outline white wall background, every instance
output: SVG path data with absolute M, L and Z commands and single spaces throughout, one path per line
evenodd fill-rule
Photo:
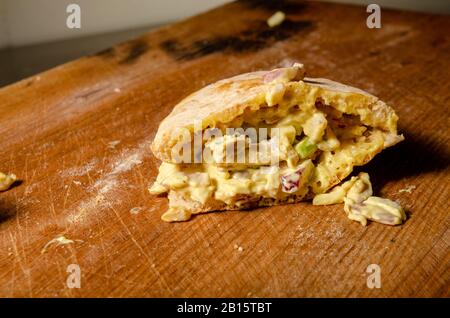
M 230 1 L 231 0 L 0 0 L 0 47 L 11 46 L 19 46 L 91 34 L 127 29 L 140 26 L 157 25 L 178 20 Z M 358 3 L 377 3 L 385 7 L 406 8 L 404 9 L 443 13 L 450 13 L 450 0 L 327 0 L 335 2 Z M 66 27 L 66 6 L 71 3 L 76 3 L 81 6 L 82 26 L 81 30 L 71 30 Z
M 2 0 L 0 0 L 0 47 L 4 46 L 9 40 L 9 37 L 7 33 L 6 13 L 6 2 Z
M 415 11 L 446 14 L 450 14 L 450 0 L 323 0 L 330 2 L 336 2 L 354 4 L 362 4 L 366 5 L 374 3 L 386 8 L 403 9 Z
M 155 25 L 170 22 L 184 18 L 220 5 L 231 0 L 0 0 L 0 47 L 9 46 L 18 46 L 86 35 L 127 29 L 140 26 Z M 81 8 L 81 29 L 67 29 L 66 24 L 67 15 L 66 8 L 69 3 L 77 3 Z

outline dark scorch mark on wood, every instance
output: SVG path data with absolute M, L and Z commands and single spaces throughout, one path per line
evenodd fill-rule
M 94 56 L 105 57 L 113 57 L 115 55 L 115 51 L 113 47 L 110 47 L 94 54 Z
M 119 64 L 128 64 L 133 62 L 137 59 L 142 55 L 146 53 L 149 49 L 149 45 L 144 41 L 139 40 L 135 40 L 130 43 L 130 47 L 127 56 L 120 61 Z
M 307 4 L 296 1 L 280 0 L 242 0 L 239 2 L 243 4 L 247 7 L 253 9 L 257 8 L 262 9 L 273 12 L 278 11 L 282 11 L 286 13 L 296 13 L 306 8 Z
M 24 87 L 28 87 L 34 84 L 34 79 L 29 79 L 31 80 L 26 81 L 24 85 Z
M 189 44 L 185 44 L 176 39 L 170 39 L 159 44 L 164 51 L 178 60 L 189 60 L 201 57 L 210 54 L 218 52 L 233 52 L 240 53 L 254 51 L 264 48 L 278 41 L 285 40 L 302 31 L 306 31 L 312 29 L 313 25 L 312 21 L 303 20 L 299 21 L 288 20 L 284 21 L 281 25 L 271 28 L 267 25 L 266 21 L 261 21 L 247 29 L 235 35 L 223 36 L 207 39 L 198 40 Z
M 118 61 L 119 64 L 128 64 L 132 63 L 149 50 L 149 45 L 145 41 L 141 40 L 134 40 L 115 47 L 108 48 L 97 53 L 94 56 L 107 59 L 113 58 Z

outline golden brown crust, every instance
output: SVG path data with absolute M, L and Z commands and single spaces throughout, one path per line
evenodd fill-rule
M 203 204 L 188 197 L 184 196 L 180 193 L 175 191 L 171 191 L 168 196 L 170 207 L 183 207 L 184 210 L 188 211 L 192 214 L 197 214 L 215 211 L 245 210 L 260 207 L 264 207 L 285 204 L 297 203 L 302 201 L 311 199 L 313 195 L 309 194 L 303 197 L 294 195 L 287 196 L 283 200 L 271 198 L 263 198 L 259 196 L 249 196 L 246 202 L 243 198 L 240 204 L 228 205 L 221 201 L 211 198 Z
M 156 157 L 163 161 L 171 162 L 171 149 L 176 141 L 172 140 L 173 134 L 177 128 L 187 128 L 193 132 L 193 121 L 202 121 L 203 128 L 209 125 L 214 126 L 216 120 L 220 119 L 224 122 L 230 121 L 243 112 L 244 109 L 252 105 L 256 106 L 264 101 L 264 86 L 262 83 L 262 76 L 264 72 L 256 72 L 237 76 L 232 78 L 223 80 L 210 85 L 190 95 L 176 105 L 171 113 L 161 123 L 152 144 L 152 150 Z

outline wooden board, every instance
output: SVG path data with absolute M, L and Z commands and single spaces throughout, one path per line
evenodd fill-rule
M 22 182 L 0 196 L 0 296 L 73 296 L 205 296 L 274 297 L 323 296 L 449 296 L 449 189 L 450 17 L 382 10 L 382 29 L 367 29 L 365 8 L 321 3 L 244 1 L 224 6 L 91 56 L 69 63 L 0 90 L 0 170 L 17 174 Z M 253 210 L 209 214 L 196 217 L 187 223 L 169 224 L 161 221 L 160 216 L 167 206 L 167 199 L 150 196 L 146 187 L 155 178 L 159 162 L 148 149 L 159 123 L 183 97 L 211 82 L 243 72 L 289 65 L 294 61 L 304 62 L 309 76 L 329 78 L 365 89 L 393 105 L 400 116 L 400 128 L 407 138 L 403 143 L 379 155 L 364 170 L 370 173 L 376 193 L 400 202 L 409 212 L 409 220 L 403 226 L 391 227 L 373 223 L 365 227 L 347 219 L 341 206 L 315 207 L 308 203 Z M 381 267 L 381 289 L 368 289 L 366 269 L 370 263 Z M 69 289 L 66 284 L 69 264 L 78 264 L 81 270 L 81 289 Z M 277 28 L 269 29 L 264 21 L 279 8 L 287 13 L 287 20 Z M 61 234 L 74 243 L 62 245 L 51 241 Z M 415 187 L 410 193 L 399 191 L 409 186 Z

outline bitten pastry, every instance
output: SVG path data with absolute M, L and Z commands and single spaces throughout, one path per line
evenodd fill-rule
M 157 178 L 150 190 L 153 195 L 168 193 L 169 209 L 161 218 L 166 221 L 186 221 L 194 214 L 211 211 L 232 210 L 299 202 L 325 193 L 350 175 L 354 167 L 364 165 L 382 150 L 403 140 L 403 136 L 397 133 L 397 116 L 392 108 L 374 96 L 358 89 L 325 79 L 304 77 L 304 65 L 296 64 L 291 67 L 243 74 L 211 84 L 183 99 L 161 123 L 152 145 L 153 154 L 162 161 Z M 355 215 L 357 206 L 349 203 L 353 210 Z M 404 219 L 401 214 L 395 221 Z M 359 208 L 364 207 L 361 200 Z

